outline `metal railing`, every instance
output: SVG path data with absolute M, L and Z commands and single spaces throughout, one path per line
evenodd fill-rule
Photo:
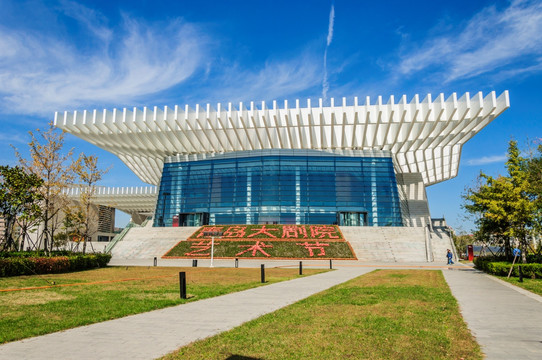
M 106 253 L 110 253 L 116 244 L 124 238 L 124 237 L 132 227 L 138 227 L 140 226 L 134 223 L 135 222 L 130 221 L 126 226 L 119 234 L 115 235 L 115 236 L 105 248 L 104 252 Z

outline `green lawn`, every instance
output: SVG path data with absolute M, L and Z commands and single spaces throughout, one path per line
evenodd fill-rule
M 538 295 L 542 296 L 542 279 L 537 279 L 523 278 L 523 283 L 519 282 L 519 278 L 513 277 L 509 278 L 508 280 L 507 277 L 500 276 L 496 276 L 500 279 L 512 284 L 520 287 L 524 289 L 532 292 Z
M 125 316 L 234 292 L 262 285 L 260 281 L 260 269 L 212 268 L 109 267 L 93 270 L 62 274 L 0 278 L 0 290 L 38 286 L 48 286 L 52 281 L 56 284 L 67 284 L 86 283 L 88 284 L 66 287 L 56 286 L 52 288 L 9 292 L 0 292 L 0 343 L 7 342 Z M 271 283 L 298 277 L 298 269 L 272 269 L 266 269 L 266 282 Z M 179 271 L 186 271 L 188 299 L 182 300 L 179 295 Z M 315 269 L 304 269 L 304 273 L 308 275 L 324 271 Z M 111 281 L 108 283 L 90 284 L 91 282 Z M 126 282 L 117 280 L 134 279 Z
M 216 336 L 191 344 L 170 355 L 165 359 L 349 359 L 482 359 L 481 352 L 460 315 L 456 301 L 453 297 L 440 271 L 400 270 L 380 270 L 357 278 Z

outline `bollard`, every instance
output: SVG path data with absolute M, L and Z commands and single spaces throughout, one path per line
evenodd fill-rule
M 180 297 L 181 299 L 185 299 L 187 298 L 186 289 L 186 273 L 184 272 L 179 272 L 180 293 Z
M 197 259 L 193 259 L 192 263 L 192 267 L 197 267 Z
M 299 264 L 299 275 L 300 275 L 304 274 L 302 272 L 302 261 L 300 261 Z
M 523 282 L 523 273 L 521 265 L 519 265 L 519 282 Z
M 329 268 L 332 269 L 332 259 L 330 259 L 329 262 Z
M 265 268 L 264 264 L 261 264 L 261 283 L 265 283 Z
M 156 268 L 157 264 L 157 257 L 154 257 L 154 265 Z
M 239 262 L 237 257 L 235 260 L 235 268 L 238 268 L 238 262 Z

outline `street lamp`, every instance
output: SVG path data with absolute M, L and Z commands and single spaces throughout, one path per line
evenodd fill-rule
M 210 267 L 215 267 L 213 266 L 214 254 L 214 238 L 216 237 L 220 238 L 223 234 L 223 232 L 217 231 L 208 231 L 204 232 L 204 234 L 205 237 L 211 236 L 212 241 L 211 244 L 211 260 Z

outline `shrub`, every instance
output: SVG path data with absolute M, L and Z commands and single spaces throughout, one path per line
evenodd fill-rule
M 40 256 L 26 256 L 26 254 L 17 254 L 14 256 L 0 257 L 0 277 L 41 274 L 69 272 L 96 268 L 105 267 L 111 258 L 111 254 L 103 254 L 99 253 L 93 254 L 77 254 L 71 253 L 67 256 L 54 256 L 50 257 Z
M 480 270 L 493 275 L 502 276 L 507 276 L 512 264 L 511 262 L 501 261 L 496 261 L 491 258 L 487 258 L 479 257 L 474 260 L 475 267 Z M 542 279 L 542 264 L 534 263 L 529 263 L 525 264 L 519 263 L 514 264 L 511 276 L 519 277 L 519 266 L 521 266 L 523 274 L 525 277 Z

